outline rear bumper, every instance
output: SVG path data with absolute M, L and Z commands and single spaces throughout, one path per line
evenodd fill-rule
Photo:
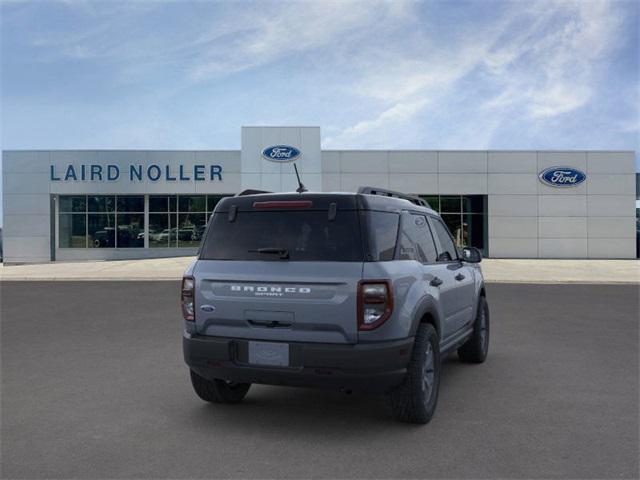
M 208 379 L 221 379 L 238 382 L 278 385 L 319 387 L 376 392 L 384 392 L 402 383 L 411 354 L 414 338 L 409 338 L 398 341 L 351 345 L 339 344 L 305 343 L 298 342 L 290 343 L 289 355 L 290 367 L 267 367 L 248 364 L 248 340 L 219 337 L 194 335 L 185 332 L 183 339 L 184 360 L 193 371 Z

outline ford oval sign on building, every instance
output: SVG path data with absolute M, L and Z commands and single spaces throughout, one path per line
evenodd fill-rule
M 569 167 L 551 167 L 540 172 L 539 179 L 546 184 L 553 187 L 574 187 L 580 184 L 586 180 L 586 174 L 579 170 Z
M 292 162 L 296 160 L 301 156 L 301 152 L 298 148 L 286 145 L 274 145 L 266 148 L 262 150 L 262 156 L 266 159 L 274 162 L 283 163 Z

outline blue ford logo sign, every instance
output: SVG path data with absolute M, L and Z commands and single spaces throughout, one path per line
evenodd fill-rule
M 301 156 L 301 151 L 294 147 L 286 145 L 274 145 L 266 148 L 262 150 L 262 156 L 266 159 L 270 161 L 284 163 L 289 162 L 293 162 Z
M 586 174 L 579 170 L 569 167 L 551 167 L 540 172 L 539 179 L 546 184 L 555 187 L 573 187 L 580 184 L 586 180 Z

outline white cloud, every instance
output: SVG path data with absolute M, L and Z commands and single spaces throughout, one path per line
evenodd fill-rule
M 406 0 L 393 2 L 376 0 L 378 1 L 353 1 L 270 3 L 260 11 L 248 10 L 233 12 L 234 20 L 222 19 L 210 28 L 210 37 L 200 43 L 208 49 L 192 72 L 192 77 L 199 80 L 231 73 L 266 64 L 300 52 L 308 52 L 331 45 L 335 46 L 350 36 L 366 29 L 371 29 L 406 15 Z M 224 39 L 220 34 L 220 30 L 225 31 Z M 229 25 L 236 27 L 229 31 Z
M 277 121 L 301 121 L 321 125 L 326 135 L 324 145 L 332 148 L 374 146 L 413 148 L 418 141 L 430 147 L 482 148 L 491 144 L 495 134 L 516 123 L 529 132 L 543 125 L 558 125 L 575 117 L 566 114 L 601 102 L 602 85 L 606 83 L 606 67 L 620 40 L 618 32 L 624 23 L 625 3 L 601 1 L 542 1 L 460 5 L 404 1 L 194 2 L 101 2 L 86 0 L 64 1 L 64 22 L 45 22 L 31 25 L 29 16 L 21 15 L 25 33 L 16 28 L 24 42 L 30 42 L 38 60 L 56 61 L 93 62 L 109 75 L 100 93 L 114 86 L 118 96 L 131 85 L 144 88 L 131 89 L 137 103 L 141 97 L 167 111 L 149 130 L 142 129 L 124 142 L 135 144 L 135 137 L 159 138 L 171 135 L 159 125 L 176 117 L 175 104 L 182 99 L 183 120 L 192 111 L 213 112 L 210 122 L 218 122 L 217 101 L 233 112 L 233 122 L 255 121 L 259 117 L 271 121 L 270 113 L 259 108 L 281 100 L 284 113 Z M 243 91 L 230 87 L 226 77 L 234 73 Z M 30 16 L 37 16 L 39 3 L 30 4 Z M 271 86 L 281 90 L 269 98 Z M 443 11 L 456 18 L 439 18 Z M 284 68 L 274 73 L 276 63 Z M 127 137 L 126 130 L 114 133 Z
M 618 42 L 617 33 L 623 21 L 620 5 L 606 1 L 563 1 L 553 2 L 513 3 L 490 24 L 471 23 L 468 30 L 459 31 L 454 41 L 439 42 L 427 33 L 412 40 L 426 47 L 422 49 L 403 44 L 406 54 L 397 56 L 384 72 L 371 68 L 364 75 L 354 91 L 380 103 L 378 110 L 331 137 L 326 143 L 334 147 L 368 142 L 390 129 L 406 126 L 429 105 L 432 115 L 443 114 L 454 105 L 470 112 L 465 121 L 484 132 L 476 136 L 489 142 L 492 132 L 503 122 L 511 122 L 514 116 L 528 116 L 534 121 L 558 116 L 586 106 L 599 86 L 602 64 Z M 464 88 L 475 89 L 474 104 L 458 105 L 458 100 L 467 96 Z M 466 125 L 459 125 L 460 130 L 467 130 Z M 410 110 L 401 106 L 414 105 Z M 458 137 L 452 130 L 452 138 Z
M 198 16 L 199 2 L 185 3 L 181 11 L 190 22 L 187 28 L 167 29 L 166 21 L 156 29 L 144 23 L 150 13 L 168 4 L 164 2 L 98 2 L 87 0 L 67 0 L 62 2 L 70 12 L 80 18 L 86 17 L 86 21 L 76 24 L 72 30 L 51 28 L 39 33 L 31 40 L 32 45 L 48 50 L 50 55 L 81 59 L 93 59 L 118 63 L 137 63 L 138 70 L 146 65 L 170 64 L 182 66 L 191 80 L 204 81 L 263 65 L 301 53 L 305 53 L 351 41 L 359 35 L 374 35 L 376 27 L 381 30 L 408 16 L 410 0 L 290 1 L 265 1 L 257 3 L 237 2 L 208 4 L 207 15 Z

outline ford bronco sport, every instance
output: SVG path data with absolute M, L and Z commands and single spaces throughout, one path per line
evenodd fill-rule
M 469 246 L 458 251 L 445 224 L 423 199 L 365 186 L 356 193 L 258 193 L 251 191 L 221 200 L 209 222 L 197 260 L 189 267 L 182 281 L 181 303 L 184 320 L 183 350 L 195 393 L 206 402 L 240 403 L 253 383 L 277 385 L 330 387 L 347 391 L 359 389 L 387 394 L 395 417 L 407 422 L 428 423 L 436 407 L 441 370 L 441 358 L 455 349 L 463 362 L 481 363 L 486 359 L 489 339 L 489 313 L 480 262 L 480 251 Z

